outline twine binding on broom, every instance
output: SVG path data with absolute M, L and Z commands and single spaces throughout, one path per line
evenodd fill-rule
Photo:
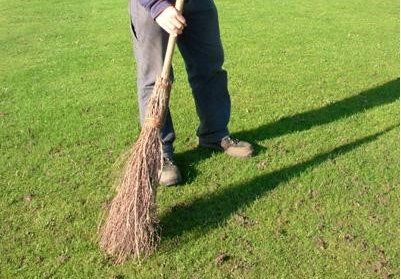
M 161 129 L 163 126 L 163 122 L 165 122 L 160 119 L 152 117 L 147 117 L 144 122 L 144 126 L 149 126 L 149 127 Z

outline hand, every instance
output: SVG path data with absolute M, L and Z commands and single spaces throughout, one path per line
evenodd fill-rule
M 173 6 L 169 6 L 171 7 L 166 8 L 160 15 L 156 17 L 156 21 L 160 27 L 161 27 L 171 35 L 176 36 L 180 34 L 182 34 L 183 30 L 186 25 L 186 23 L 185 19 L 180 12 L 176 10 Z

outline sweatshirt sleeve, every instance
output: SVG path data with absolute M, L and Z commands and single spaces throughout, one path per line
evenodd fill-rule
M 168 0 L 139 0 L 140 4 L 148 11 L 153 19 L 155 19 L 163 10 L 172 5 Z

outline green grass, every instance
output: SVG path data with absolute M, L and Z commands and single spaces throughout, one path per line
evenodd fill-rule
M 186 181 L 181 187 L 159 188 L 158 201 L 162 230 L 162 240 L 159 251 L 141 264 L 131 261 L 118 267 L 97 248 L 96 231 L 103 205 L 114 193 L 111 187 L 118 159 L 134 141 L 139 131 L 135 87 L 135 70 L 131 47 L 126 1 L 10 1 L 0 0 L 0 81 L 0 278 L 378 278 L 399 277 L 399 65 L 399 2 L 394 0 L 336 1 L 311 0 L 287 1 L 217 1 L 233 106 L 230 127 L 232 134 L 255 144 L 257 155 L 249 160 L 237 160 L 196 148 L 195 130 L 198 122 L 181 58 L 175 57 L 176 80 L 171 101 L 177 134 L 176 155 Z

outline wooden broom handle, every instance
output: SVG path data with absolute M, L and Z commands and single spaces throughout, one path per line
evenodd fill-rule
M 162 70 L 161 77 L 165 79 L 169 79 L 170 72 L 172 60 L 177 38 L 177 36 L 170 35 L 168 43 Z M 179 12 L 183 12 L 184 0 L 176 0 L 175 7 Z

